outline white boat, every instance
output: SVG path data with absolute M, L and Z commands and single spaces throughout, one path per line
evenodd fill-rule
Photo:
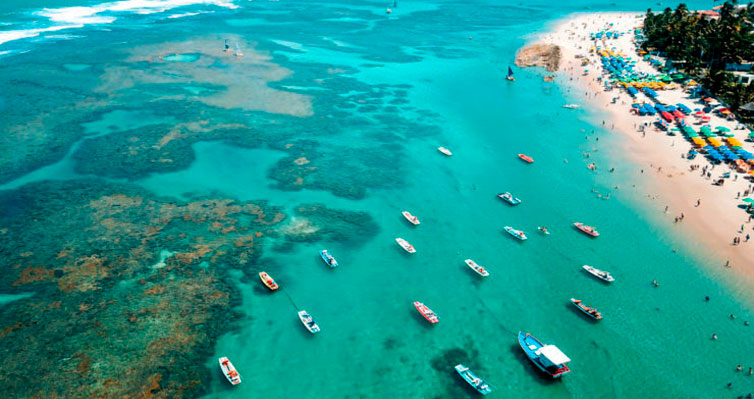
M 562 106 L 564 107 L 563 108 L 575 109 L 580 108 L 580 105 L 576 104 L 566 104 Z
M 409 243 L 405 240 L 401 238 L 396 238 L 396 242 L 405 250 L 409 253 L 416 253 L 416 251 L 414 247 Z
M 298 312 L 298 315 L 301 321 L 305 326 L 311 333 L 319 333 L 320 329 L 317 324 L 313 319 L 311 315 L 310 315 L 304 310 Z
M 421 223 L 420 222 L 417 216 L 412 215 L 411 213 L 407 211 L 403 211 L 402 214 L 408 221 L 414 225 L 418 225 Z
M 470 259 L 466 259 L 465 262 L 468 266 L 478 274 L 484 277 L 489 276 L 489 274 L 485 268 L 477 264 L 477 263 Z
M 239 374 L 233 365 L 227 357 L 220 357 L 219 362 L 221 369 L 226 378 L 232 385 L 236 385 L 241 383 L 241 378 Z
M 588 265 L 583 265 L 583 269 L 585 270 L 594 276 L 606 282 L 612 282 L 615 280 L 614 279 L 609 272 L 600 270 Z
M 509 226 L 504 226 L 504 230 L 512 236 L 522 241 L 527 239 L 527 238 L 524 232 L 513 228 Z
M 236 53 L 235 51 L 235 56 L 240 57 L 244 56 L 243 55 L 238 44 L 239 43 L 235 43 Z
M 509 192 L 504 192 L 506 193 L 502 193 L 498 194 L 498 197 L 511 205 L 517 205 L 521 203 L 521 201 L 519 198 L 515 197 Z
M 452 154 L 453 153 L 449 150 L 443 147 L 438 147 L 438 151 L 439 151 L 444 154 L 448 156 L 451 156 Z

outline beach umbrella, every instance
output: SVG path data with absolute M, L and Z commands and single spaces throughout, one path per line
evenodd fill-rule
M 748 137 L 753 138 L 754 138 L 754 131 L 753 131 L 749 133 L 748 136 Z
M 747 197 L 747 198 L 742 199 L 743 202 L 752 203 L 754 203 L 754 199 L 750 198 Z
M 715 128 L 715 129 L 721 132 L 730 132 L 730 129 L 726 127 L 722 126 L 719 126 Z

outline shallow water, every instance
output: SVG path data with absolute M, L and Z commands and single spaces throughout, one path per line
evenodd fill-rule
M 240 8 L 213 7 L 214 13 L 167 20 L 169 13 L 119 16 L 106 33 L 92 26 L 75 31 L 91 38 L 69 40 L 57 47 L 38 41 L 11 41 L 6 48 L 32 52 L 6 58 L 13 66 L 39 65 L 56 51 L 65 54 L 83 42 L 108 47 L 58 61 L 70 72 L 103 76 L 101 67 L 83 68 L 108 61 L 135 73 L 149 70 L 149 64 L 123 62 L 124 54 L 140 46 L 196 39 L 197 35 L 212 36 L 221 52 L 223 36 L 234 35 L 256 45 L 252 51 L 271 56 L 268 73 L 249 65 L 249 78 L 277 90 L 311 96 L 313 115 L 300 117 L 243 109 L 244 100 L 217 107 L 180 96 L 176 106 L 165 106 L 156 99 L 178 95 L 175 80 L 152 80 L 110 93 L 107 108 L 86 120 L 70 154 L 4 185 L 4 189 L 49 179 L 76 179 L 76 163 L 96 163 L 95 174 L 110 178 L 107 170 L 122 164 L 118 154 L 140 153 L 154 147 L 145 128 L 197 120 L 250 126 L 230 135 L 201 136 L 182 149 L 158 156 L 192 161 L 177 170 L 154 169 L 126 179 L 158 196 L 180 200 L 211 197 L 265 200 L 291 213 L 301 203 L 324 203 L 333 208 L 369 212 L 380 228 L 376 236 L 358 245 L 341 241 L 283 243 L 280 237 L 266 238 L 262 263 L 253 267 L 270 272 L 282 289 L 270 294 L 258 281 L 233 269 L 228 277 L 239 289 L 241 319 L 221 337 L 205 362 L 210 381 L 205 397 L 329 398 L 462 397 L 474 394 L 453 371 L 455 363 L 465 363 L 497 388 L 490 397 L 614 398 L 733 397 L 752 389 L 747 377 L 734 372 L 736 364 L 752 365 L 751 333 L 742 321 L 753 320 L 745 284 L 729 280 L 707 265 L 721 260 L 682 239 L 648 209 L 632 166 L 618 151 L 623 140 L 593 124 L 602 117 L 597 110 L 564 110 L 561 105 L 575 101 L 564 87 L 541 82 L 542 71 L 516 69 L 515 84 L 502 79 L 517 50 L 528 37 L 567 12 L 597 10 L 641 10 L 658 6 L 652 2 L 611 5 L 607 2 L 529 2 L 524 5 L 489 2 L 400 2 L 389 17 L 380 2 L 237 2 Z M 516 332 L 529 331 L 546 343 L 557 344 L 572 360 L 572 373 L 556 383 L 540 376 L 518 348 Z M 185 70 L 202 79 L 234 66 L 228 60 L 163 71 L 171 79 L 183 79 Z M 111 161 L 70 156 L 85 142 L 97 138 L 102 150 L 124 137 Z M 230 356 L 245 382 L 232 388 L 217 371 L 218 356 Z M 298 186 L 282 170 L 303 155 L 313 168 Z M 573 296 L 602 311 L 605 319 L 595 324 L 568 303 Z M 429 327 L 410 305 L 416 300 L 424 302 L 441 316 L 440 324 Z M 315 317 L 323 331 L 313 337 L 300 324 L 295 313 L 303 308 Z M 617 281 L 608 286 L 584 273 L 583 263 L 611 271 Z M 215 82 L 198 80 L 177 88 L 201 97 L 204 90 L 225 90 Z M 617 168 L 615 175 L 593 174 L 580 154 L 586 150 L 603 169 Z M 599 227 L 601 236 L 593 240 L 572 229 L 576 220 Z M 491 276 L 481 280 L 462 263 L 468 257 L 489 269 Z M 340 261 L 338 269 L 327 269 L 317 253 L 325 247 Z M 198 53 L 176 54 L 170 65 L 198 63 L 204 58 Z M 502 231 L 507 224 L 525 231 L 530 239 L 519 243 Z M 512 208 L 495 196 L 509 190 L 524 201 Z M 396 236 L 409 240 L 419 252 L 408 256 L 395 243 Z M 413 228 L 400 216 L 405 209 L 420 217 L 421 225 Z M 149 31 L 141 39 L 120 28 L 136 26 Z M 293 72 L 282 79 L 271 78 L 279 66 Z M 526 165 L 515 156 L 523 151 L 536 161 Z M 436 152 L 439 145 L 453 150 L 452 158 Z M 170 12 L 203 11 L 197 4 Z M 535 228 L 545 225 L 552 234 L 541 236 Z M 197 128 L 175 142 L 188 139 L 202 130 Z M 599 200 L 592 188 L 612 197 Z M 236 68 L 233 80 L 246 79 Z M 164 251 L 152 264 L 166 260 Z

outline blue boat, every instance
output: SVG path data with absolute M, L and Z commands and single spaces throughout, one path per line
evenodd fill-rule
M 519 332 L 518 336 L 519 344 L 528 357 L 540 370 L 554 378 L 558 378 L 571 371 L 565 363 L 570 362 L 570 359 L 554 345 L 546 345 L 530 334 L 528 333 Z
M 475 374 L 467 367 L 462 364 L 455 365 L 455 369 L 462 378 L 481 394 L 485 395 L 492 392 L 492 388 L 479 377 Z
M 334 268 L 338 266 L 338 263 L 333 256 L 328 253 L 327 250 L 323 250 L 319 252 L 323 260 L 329 267 Z

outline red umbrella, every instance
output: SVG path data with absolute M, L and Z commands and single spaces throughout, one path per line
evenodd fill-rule
M 711 102 L 715 100 L 711 98 L 704 98 L 703 101 L 707 102 Z

